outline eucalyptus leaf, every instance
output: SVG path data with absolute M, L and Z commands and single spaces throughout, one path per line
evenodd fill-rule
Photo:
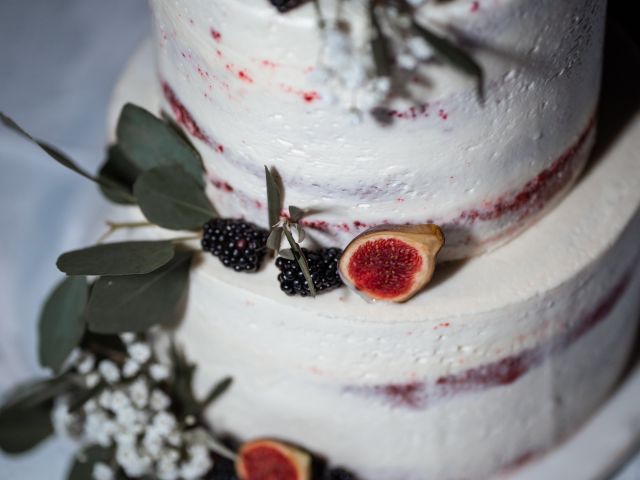
M 296 260 L 296 258 L 291 248 L 286 248 L 288 249 L 283 249 L 279 251 L 279 256 L 284 258 L 288 260 Z
M 434 32 L 413 20 L 412 24 L 414 28 L 433 49 L 446 61 L 459 70 L 468 75 L 475 77 L 478 83 L 478 92 L 481 98 L 483 97 L 483 71 L 480 65 L 466 52 L 448 39 Z
M 68 407 L 68 411 L 71 413 L 76 413 L 80 409 L 90 400 L 98 397 L 98 396 L 108 385 L 103 381 L 97 385 L 90 389 L 85 389 L 81 390 L 71 397 Z
M 97 182 L 99 181 L 95 177 L 75 163 L 66 155 L 54 147 L 43 141 L 36 139 L 19 126 L 16 122 L 4 114 L 0 112 L 0 120 L 4 125 L 40 147 L 44 151 L 57 162 L 73 171 L 90 180 Z
M 136 200 L 133 194 L 133 185 L 135 181 L 140 173 L 140 169 L 130 162 L 122 150 L 118 145 L 113 145 L 108 150 L 107 158 L 99 172 L 98 179 L 102 181 L 100 188 L 105 197 L 115 203 L 122 204 L 135 204 Z
M 151 222 L 162 227 L 175 230 L 195 230 L 201 228 L 203 224 L 212 218 L 217 216 L 217 213 L 204 192 L 192 177 L 181 166 L 170 166 L 168 167 L 157 167 L 141 174 L 134 185 L 134 193 L 141 209 L 147 219 Z
M 67 480 L 86 480 L 94 478 L 93 475 L 93 470 L 96 463 L 110 463 L 114 455 L 113 449 L 95 445 L 87 448 L 77 454 L 74 462 L 67 476 Z
M 267 239 L 267 248 L 276 252 L 278 252 L 280 248 L 282 240 L 283 231 L 282 227 L 274 227 L 270 233 Z
M 171 241 L 132 241 L 98 245 L 66 253 L 60 256 L 57 263 L 59 269 L 69 275 L 130 275 L 147 274 L 166 264 L 174 257 L 175 247 Z
M 298 207 L 294 206 L 289 206 L 289 212 L 291 221 L 295 223 L 299 222 L 306 214 L 306 211 Z
M 58 377 L 35 380 L 24 383 L 13 389 L 7 396 L 3 408 L 10 408 L 31 409 L 50 401 L 55 397 L 71 391 L 74 386 L 73 377 L 69 374 L 65 374 Z
M 102 276 L 96 282 L 92 290 L 86 313 L 90 330 L 96 333 L 111 334 L 130 332 L 142 332 L 155 325 L 166 325 L 178 319 L 188 286 L 189 274 L 193 251 L 177 251 L 173 259 L 168 263 L 154 272 L 142 275 L 112 276 Z
M 303 226 L 298 223 L 295 224 L 295 229 L 298 237 L 297 241 L 299 243 L 303 242 L 306 237 L 306 233 L 303 227 Z
M 200 415 L 201 406 L 195 397 L 193 386 L 193 379 L 196 368 L 195 364 L 189 362 L 184 353 L 173 340 L 170 347 L 170 355 L 173 367 L 172 383 L 171 384 L 173 397 L 177 399 L 178 405 L 174 405 L 178 411 L 178 415 L 184 418 L 189 415 Z
M 226 392 L 233 383 L 233 379 L 230 377 L 226 377 L 215 385 L 211 390 L 207 396 L 201 403 L 201 409 L 204 410 L 212 404 Z
M 269 226 L 273 228 L 279 221 L 282 207 L 282 192 L 273 174 L 266 165 L 265 167 L 266 183 L 268 204 Z
M 143 108 L 128 103 L 121 112 L 117 127 L 117 133 L 118 145 L 129 160 L 140 170 L 145 171 L 162 166 L 181 166 L 197 183 L 200 187 L 204 187 L 203 169 L 202 161 L 197 153 L 172 127 Z
M 39 335 L 39 361 L 42 366 L 50 368 L 55 372 L 59 371 L 70 354 L 79 344 L 85 331 L 85 320 L 83 315 L 87 302 L 89 286 L 85 277 L 68 277 L 59 283 L 45 303 L 40 316 L 38 325 Z
M 375 33 L 371 41 L 371 52 L 372 50 L 377 75 L 381 77 L 389 77 L 391 74 L 391 67 L 392 63 L 390 54 L 389 53 L 389 42 L 382 30 L 375 11 L 377 2 L 369 2 L 369 12 L 371 24 Z
M 284 228 L 284 233 L 291 247 L 291 250 L 302 271 L 306 281 L 307 281 L 311 297 L 316 297 L 316 289 L 311 276 L 307 261 L 301 248 L 295 241 L 292 234 L 288 228 Z
M 51 411 L 53 404 L 51 400 L 34 406 L 28 407 L 20 403 L 4 407 L 0 409 L 0 449 L 9 454 L 16 454 L 25 452 L 30 450 L 39 444 L 53 433 L 53 427 L 51 419 Z

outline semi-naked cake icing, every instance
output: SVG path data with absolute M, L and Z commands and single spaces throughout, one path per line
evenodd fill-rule
M 600 79 L 605 3 L 601 0 L 530 1 L 501 0 L 430 2 L 422 8 L 420 18 L 445 32 L 457 34 L 484 71 L 484 99 L 478 97 L 477 86 L 449 66 L 428 62 L 392 86 L 390 97 L 379 105 L 360 107 L 358 92 L 328 86 L 330 80 L 314 78 L 314 71 L 322 68 L 322 54 L 327 42 L 317 27 L 317 18 L 311 1 L 282 16 L 265 0 L 188 0 L 174 1 L 153 0 L 158 71 L 163 91 L 163 107 L 189 131 L 203 158 L 212 183 L 211 196 L 221 213 L 265 225 L 264 163 L 276 168 L 284 180 L 288 201 L 321 210 L 305 221 L 320 242 L 342 247 L 351 237 L 374 225 L 388 223 L 438 223 L 448 239 L 442 258 L 462 258 L 512 237 L 565 192 L 585 163 L 594 137 L 594 118 Z M 351 32 L 346 39 L 355 56 L 369 44 L 367 1 L 321 2 L 324 16 L 344 22 Z M 353 108 L 358 109 L 355 126 Z
M 490 478 L 544 452 L 574 432 L 604 400 L 618 380 L 631 349 L 640 310 L 640 192 L 639 157 L 631 139 L 640 132 L 638 117 L 624 136 L 599 155 L 566 197 L 552 210 L 577 177 L 592 148 L 600 74 L 605 1 L 464 0 L 424 4 L 423 21 L 461 37 L 485 72 L 485 97 L 479 102 L 475 85 L 445 65 L 427 63 L 418 73 L 430 79 L 412 83 L 412 99 L 394 94 L 371 111 L 359 96 L 328 79 L 322 86 L 314 76 L 324 44 L 310 3 L 282 15 L 263 0 L 152 0 L 156 23 L 154 54 L 157 70 L 151 67 L 149 46 L 134 60 L 115 94 L 112 117 L 127 100 L 171 115 L 201 152 L 211 184 L 208 191 L 221 214 L 267 225 L 264 165 L 275 166 L 283 178 L 287 202 L 322 210 L 306 220 L 313 239 L 321 245 L 343 247 L 359 232 L 375 224 L 436 222 L 442 226 L 447 240 L 443 259 L 467 257 L 521 233 L 516 239 L 488 253 L 439 266 L 429 288 L 405 304 L 367 303 L 351 290 L 341 289 L 313 298 L 286 297 L 279 288 L 273 264 L 254 274 L 237 274 L 209 255 L 194 267 L 185 316 L 175 335 L 199 364 L 198 381 L 203 388 L 224 375 L 234 376 L 233 388 L 209 413 L 214 428 L 241 438 L 275 437 L 303 445 L 354 471 L 363 480 L 450 480 Z M 363 1 L 343 1 L 341 14 L 351 25 L 353 50 L 364 49 L 366 14 Z M 332 19 L 335 3 L 322 0 L 323 13 Z

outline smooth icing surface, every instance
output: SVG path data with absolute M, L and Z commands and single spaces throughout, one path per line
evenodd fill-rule
M 429 289 L 405 305 L 367 304 L 357 295 L 343 289 L 312 299 L 290 298 L 280 292 L 272 264 L 256 275 L 241 275 L 222 267 L 216 258 L 204 257 L 194 270 L 186 315 L 177 337 L 200 367 L 197 379 L 203 390 L 218 378 L 231 374 L 236 380 L 232 389 L 210 412 L 213 425 L 242 437 L 276 436 L 298 442 L 356 471 L 368 480 L 477 479 L 521 463 L 571 433 L 598 406 L 618 379 L 632 342 L 640 309 L 640 273 L 638 267 L 640 224 L 640 178 L 637 140 L 640 136 L 640 119 L 637 115 L 622 134 L 602 152 L 560 205 L 512 242 L 491 253 L 439 268 Z M 115 94 L 113 112 L 129 99 L 155 110 L 160 100 L 147 92 L 154 75 L 143 53 Z
M 459 40 L 484 69 L 485 99 L 480 100 L 474 81 L 432 59 L 412 70 L 403 70 L 392 82 L 391 97 L 372 108 L 362 106 L 361 94 L 344 86 L 330 88 L 331 79 L 317 78 L 325 49 L 311 2 L 282 16 L 265 0 L 151 0 L 156 22 L 155 47 L 163 95 L 163 106 L 188 132 L 203 155 L 211 182 L 210 195 L 223 215 L 246 218 L 264 226 L 266 218 L 264 164 L 275 167 L 283 177 L 287 204 L 321 210 L 307 219 L 313 238 L 321 244 L 342 247 L 359 232 L 380 223 L 437 223 L 443 227 L 447 240 L 442 258 L 463 258 L 510 239 L 552 205 L 566 191 L 584 165 L 593 140 L 594 117 L 600 81 L 605 5 L 603 0 L 530 1 L 526 0 L 461 0 L 423 6 L 420 21 Z M 322 9 L 328 20 L 337 18 L 348 23 L 351 34 L 345 37 L 355 62 L 368 58 L 368 18 L 363 0 L 342 1 L 341 11 L 333 0 L 322 0 Z

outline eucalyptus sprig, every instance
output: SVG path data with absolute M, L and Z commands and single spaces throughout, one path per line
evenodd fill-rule
M 317 292 L 313 282 L 307 260 L 299 243 L 307 236 L 300 222 L 307 212 L 297 206 L 289 206 L 287 215 L 281 215 L 282 209 L 282 191 L 273 171 L 265 166 L 270 232 L 267 242 L 267 247 L 272 250 L 278 255 L 297 262 L 307 282 L 311 296 L 315 297 Z M 291 248 L 282 250 L 280 249 L 283 235 Z M 294 238 L 294 230 L 298 239 Z

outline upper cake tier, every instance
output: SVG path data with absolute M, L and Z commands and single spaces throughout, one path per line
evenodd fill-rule
M 282 15 L 266 0 L 151 0 L 156 22 L 157 59 L 165 108 L 188 133 L 203 157 L 211 183 L 208 191 L 223 216 L 242 217 L 264 226 L 267 222 L 264 165 L 274 166 L 283 178 L 287 203 L 318 212 L 304 220 L 314 238 L 324 245 L 343 246 L 360 231 L 377 224 L 434 222 L 442 226 L 448 241 L 441 258 L 460 258 L 482 251 L 515 235 L 560 197 L 579 173 L 590 151 L 600 79 L 605 0 L 498 0 L 427 2 L 417 8 L 417 21 L 450 38 L 481 65 L 484 75 L 484 99 L 479 96 L 476 82 L 428 51 L 428 45 L 408 29 L 403 31 L 403 19 L 388 13 L 382 17 L 382 29 L 397 32 L 391 47 L 395 57 L 390 91 L 373 72 L 370 17 L 365 0 L 319 1 L 326 28 L 318 28 L 318 14 L 311 1 Z

